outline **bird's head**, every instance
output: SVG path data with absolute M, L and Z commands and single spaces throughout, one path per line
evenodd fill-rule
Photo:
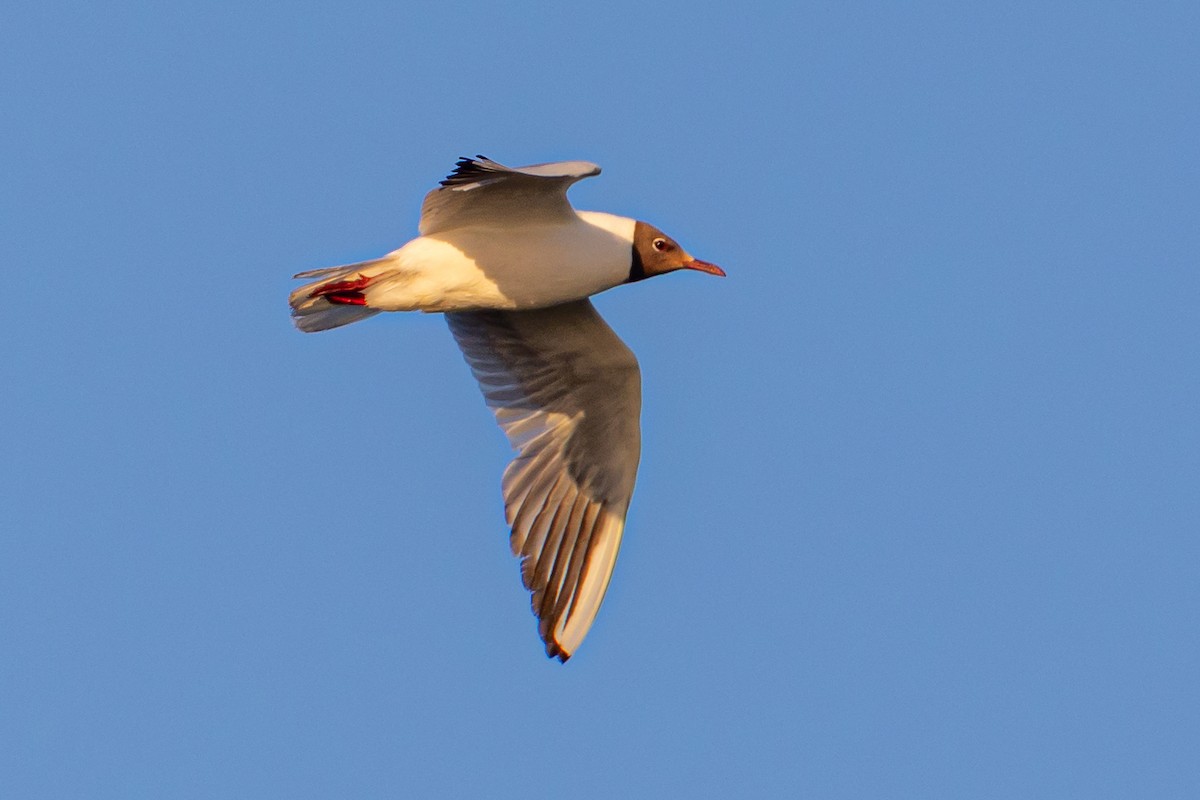
M 718 276 L 724 277 L 725 273 L 721 268 L 713 264 L 693 258 L 673 239 L 654 226 L 638 220 L 635 225 L 632 253 L 632 260 L 629 281 L 631 282 L 681 269 L 690 269 Z

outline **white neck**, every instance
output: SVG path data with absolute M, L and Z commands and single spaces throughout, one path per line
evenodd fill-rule
M 589 224 L 602 229 L 632 244 L 635 230 L 636 220 L 630 218 L 618 216 L 602 212 L 588 211 L 577 211 L 577 215 Z

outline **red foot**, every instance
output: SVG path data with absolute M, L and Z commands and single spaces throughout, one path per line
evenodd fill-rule
M 366 299 L 360 292 L 345 291 L 347 292 L 338 292 L 324 295 L 324 299 L 332 304 L 351 305 L 366 305 Z
M 360 290 L 369 285 L 371 278 L 360 274 L 356 279 L 339 281 L 323 284 L 310 293 L 309 298 L 324 297 L 329 303 L 344 305 L 366 305 L 365 297 Z

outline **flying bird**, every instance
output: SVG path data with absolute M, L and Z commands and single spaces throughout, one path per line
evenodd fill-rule
M 516 453 L 501 478 L 507 524 L 547 655 L 565 662 L 583 641 L 603 600 L 617 557 L 640 457 L 640 370 L 634 354 L 600 317 L 588 297 L 616 286 L 683 269 L 725 276 L 718 266 L 691 257 L 675 240 L 647 222 L 605 213 L 574 210 L 565 194 L 573 183 L 601 172 L 596 164 L 574 161 L 509 168 L 482 156 L 459 159 L 453 172 L 423 199 L 418 237 L 377 260 L 299 273 L 295 278 L 311 280 L 288 297 L 294 322 L 301 331 L 314 332 L 339 327 L 387 311 L 442 312 L 489 405 Z

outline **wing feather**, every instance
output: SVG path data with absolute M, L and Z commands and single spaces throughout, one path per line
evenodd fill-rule
M 422 205 L 419 232 L 425 236 L 464 226 L 502 226 L 517 223 L 548 223 L 570 220 L 575 214 L 566 196 L 567 189 L 577 181 L 600 173 L 600 167 L 589 162 L 576 161 L 549 163 L 510 168 L 482 156 L 459 159 L 452 173 L 441 181 L 440 186 L 427 194 Z
M 547 654 L 566 661 L 583 640 L 602 602 L 617 557 L 640 454 L 640 376 L 636 359 L 586 299 L 544 309 L 517 312 L 479 311 L 445 314 L 451 329 L 493 412 L 517 453 L 501 479 L 512 550 L 521 560 L 522 581 L 529 592 Z

